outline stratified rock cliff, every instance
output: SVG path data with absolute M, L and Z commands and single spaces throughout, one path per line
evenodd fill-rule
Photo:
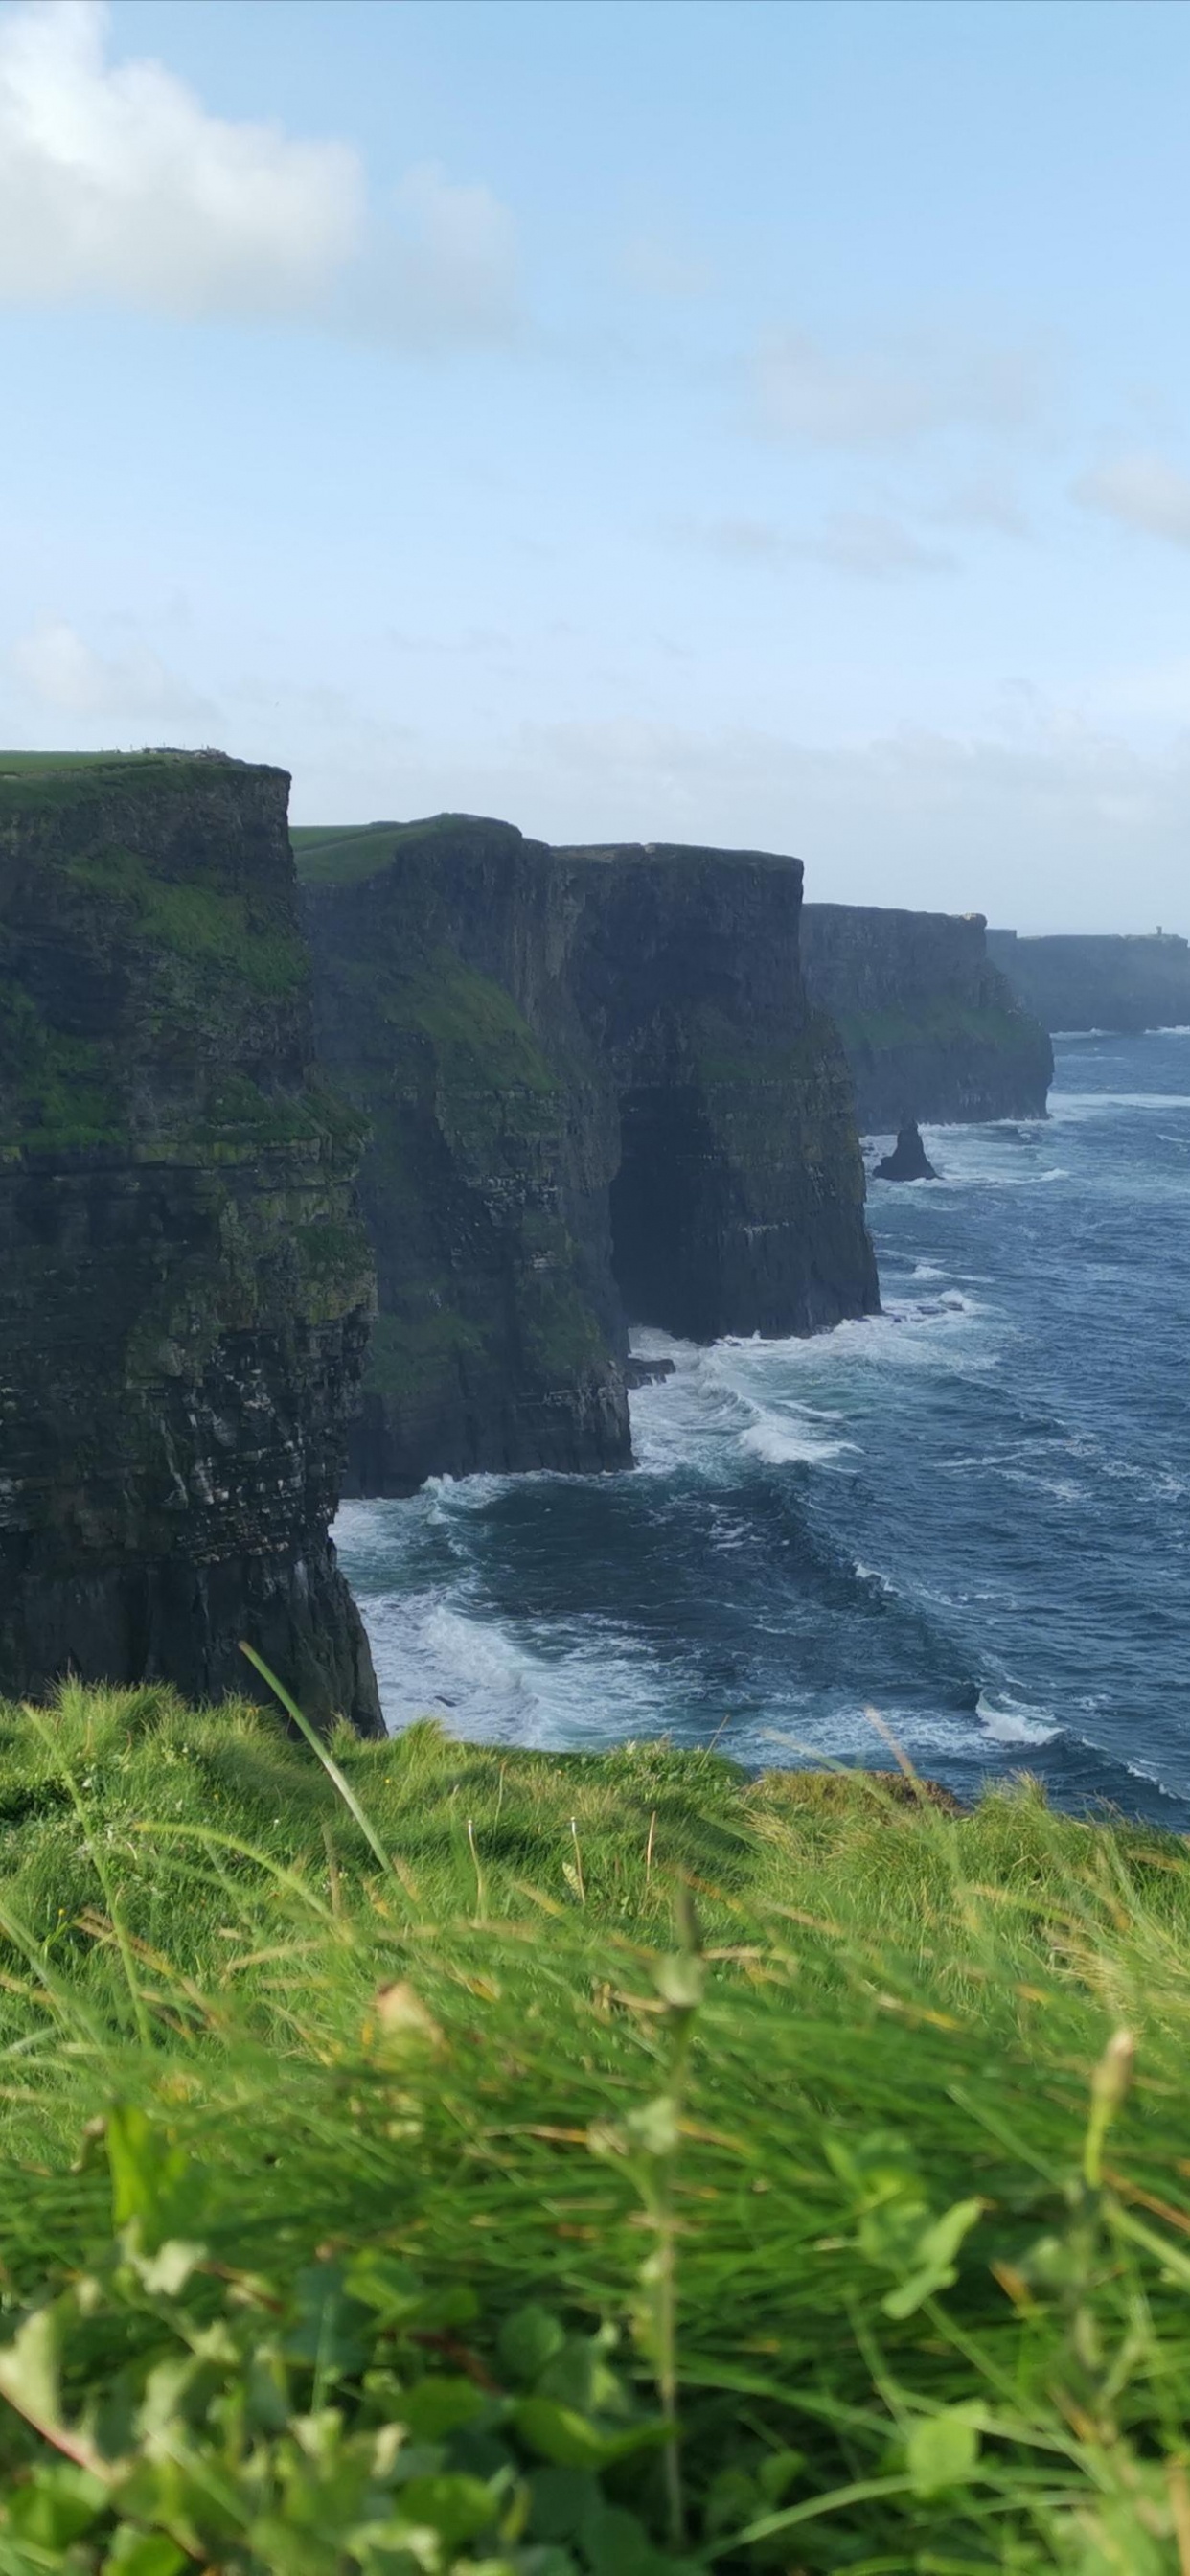
M 942 1124 L 1044 1115 L 1054 1061 L 1047 1034 L 1016 997 L 988 957 L 984 917 L 814 903 L 804 906 L 802 925 L 803 970 L 811 997 L 832 1016 L 840 1032 L 855 1085 L 857 1113 L 863 1131 L 893 1131 L 907 1118 Z
M 701 1342 L 729 1333 L 812 1333 L 879 1305 L 874 1262 L 863 1221 L 863 1180 L 845 1063 L 832 1024 L 808 1002 L 799 963 L 802 868 L 787 857 L 674 845 L 626 846 L 556 851 L 570 933 L 569 981 L 581 1019 L 616 1097 L 621 1143 L 610 1201 L 612 1267 L 629 1316 Z
M 619 1149 L 613 1103 L 582 1032 L 563 976 L 568 930 L 551 852 L 503 823 L 440 816 L 429 823 L 318 842 L 296 834 L 315 972 L 319 1053 L 367 1114 L 372 1136 L 361 1174 L 361 1195 L 376 1255 L 380 1305 L 350 1462 L 352 1488 L 375 1494 L 411 1491 L 430 1474 L 526 1468 L 597 1469 L 630 1463 L 630 1434 L 621 1360 L 626 1349 L 608 1263 L 606 1201 Z
M 377 1255 L 380 1308 L 352 1458 L 356 1490 L 406 1492 L 436 1470 L 621 1467 L 630 1463 L 625 1316 L 705 1340 L 725 1331 L 806 1332 L 878 1304 L 846 1070 L 834 1031 L 807 1006 L 796 959 L 802 871 L 794 860 L 681 849 L 551 850 L 501 823 L 446 816 L 418 825 L 296 837 L 315 967 L 320 1052 L 372 1122 L 360 1187 Z
M 250 1686 L 238 1639 L 253 1641 L 320 1724 L 341 1710 L 365 1731 L 380 1725 L 367 1642 L 327 1537 L 366 1340 L 372 1264 L 352 1196 L 361 1125 L 312 1068 L 308 964 L 296 920 L 284 774 L 200 755 L 53 762 L 0 756 L 0 1693 L 39 1696 L 63 1672 L 121 1683 L 162 1676 L 198 1700 Z
M 988 952 L 1021 1002 L 1049 1031 L 1103 1029 L 1137 1035 L 1147 1029 L 1190 1025 L 1190 946 L 1183 937 L 1159 932 L 1148 936 L 1076 935 L 1021 937 L 1014 931 L 988 931 Z

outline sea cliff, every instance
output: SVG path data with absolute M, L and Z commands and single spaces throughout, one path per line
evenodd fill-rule
M 985 918 L 811 902 L 803 908 L 802 963 L 809 994 L 835 1019 L 855 1084 L 857 1117 L 864 1131 L 896 1130 L 906 1118 L 945 1124 L 1043 1115 L 1054 1063 L 1048 1037 L 988 957 Z
M 198 1700 L 246 1687 L 241 1636 L 263 1651 L 320 1724 L 342 1711 L 364 1730 L 380 1725 L 369 1651 L 328 1537 L 367 1334 L 372 1262 L 352 1197 L 362 1129 L 313 1066 L 308 962 L 296 918 L 285 774 L 205 755 L 57 761 L 0 756 L 0 1630 L 0 1692 L 38 1697 L 64 1672 L 121 1683 L 164 1677 Z
M 724 1332 L 808 1333 L 879 1302 L 845 1062 L 833 1027 L 809 1005 L 798 966 L 801 866 L 763 854 L 668 848 L 550 849 L 501 822 L 445 815 L 421 824 L 295 835 L 315 969 L 319 1051 L 372 1125 L 360 1189 L 378 1259 L 380 1310 L 351 1457 L 354 1490 L 408 1492 L 432 1472 L 547 1467 L 596 1470 L 630 1463 L 625 1373 L 628 1317 L 706 1341 Z
M 1023 1005 L 1049 1030 L 1099 1029 L 1130 1034 L 1163 1027 L 1190 1025 L 1190 944 L 1180 936 L 1159 932 L 1147 936 L 1077 935 L 1021 937 L 1013 930 L 988 931 L 988 952 Z

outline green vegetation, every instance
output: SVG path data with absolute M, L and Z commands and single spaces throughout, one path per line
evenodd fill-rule
M 442 814 L 405 824 L 389 823 L 340 827 L 290 827 L 290 837 L 299 878 L 310 885 L 345 885 L 364 881 L 391 863 L 398 852 L 431 847 L 438 838 L 452 837 L 475 818 L 456 814 Z
M 955 1047 L 973 1045 L 1033 1053 L 1038 1043 L 1036 1026 L 1022 1010 L 972 1004 L 942 994 L 916 1000 L 911 1006 L 867 1012 L 839 1012 L 834 1015 L 842 1039 L 848 1050 L 882 1052 L 925 1044 Z
M 459 1362 L 482 1360 L 486 1348 L 480 1332 L 457 1311 L 438 1307 L 416 1317 L 377 1314 L 371 1327 L 364 1383 L 366 1390 L 407 1404 L 430 1395 L 453 1377 Z
M 0 976 L 0 1149 L 83 1147 L 107 1141 L 119 1130 L 119 1109 L 112 1069 L 99 1045 L 55 1028 L 39 1009 L 32 995 L 12 978 Z
M 324 1757 L 247 1703 L 196 1715 L 159 1688 L 109 1694 L 68 1686 L 54 1711 L 0 1716 L 0 2054 L 5 2156 L 0 2204 L 0 2571 L 213 2576 L 662 2576 L 665 2568 L 900 2576 L 1183 2576 L 1190 2561 L 1189 1853 L 1177 1839 L 1052 1816 L 1028 1784 L 961 1817 L 898 1776 L 790 1774 L 750 1783 L 725 1761 L 649 1743 L 571 1758 L 452 1744 L 427 1724 L 380 1746 L 338 1735 Z
M 60 807 L 79 807 L 81 790 L 92 790 L 97 800 L 110 788 L 158 793 L 163 785 L 181 794 L 190 793 L 197 779 L 207 781 L 241 765 L 226 761 L 219 754 L 146 750 L 138 753 L 0 753 L 0 826 L 10 817 L 52 813 Z
M 310 968 L 304 945 L 292 922 L 288 902 L 261 903 L 234 886 L 221 883 L 213 867 L 202 881 L 171 879 L 161 875 L 149 857 L 117 846 L 71 851 L 62 873 L 71 886 L 98 900 L 137 937 L 195 969 L 235 977 L 263 997 L 285 997 L 303 989 Z

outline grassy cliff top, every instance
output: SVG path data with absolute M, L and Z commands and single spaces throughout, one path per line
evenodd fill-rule
M 299 879 L 312 886 L 353 885 L 381 872 L 398 854 L 469 833 L 492 834 L 520 839 L 515 827 L 494 818 L 446 813 L 405 823 L 389 822 L 344 826 L 291 826 L 290 835 Z
M 377 2576 L 392 2564 L 434 2576 L 747 2576 L 756 2569 L 1176 2576 L 1186 2519 L 1183 2431 L 1190 2372 L 1190 1852 L 1174 1836 L 1054 1816 L 1027 1783 L 960 1815 L 896 1774 L 742 1774 L 727 1761 L 649 1741 L 570 1757 L 452 1742 L 427 1723 L 381 1745 L 336 1737 L 329 1763 L 247 1703 L 198 1714 L 160 1688 L 110 1694 L 68 1685 L 52 1712 L 0 1712 L 1 2341 L 29 2317 L 17 2354 L 0 2350 L 0 2535 L 13 2569 L 234 2566 L 245 2576 Z
M 455 813 L 445 813 L 406 823 L 386 822 L 349 826 L 292 826 L 290 835 L 300 880 L 314 887 L 354 884 L 379 872 L 401 852 L 470 834 L 522 838 L 516 827 L 494 818 Z M 741 867 L 801 871 L 802 861 L 779 853 L 679 844 L 560 845 L 553 854 L 561 861 L 599 866 L 634 865 L 643 861 L 680 866 L 709 862 Z
M 735 849 L 693 844 L 628 843 L 622 844 L 557 845 L 555 856 L 570 862 L 587 862 L 595 865 L 634 864 L 641 862 L 681 865 L 710 862 L 743 868 L 761 868 L 781 872 L 792 870 L 803 873 L 803 861 L 788 854 L 744 848 Z
M 41 810 L 52 804 L 67 803 L 92 790 L 101 791 L 111 786 L 195 776 L 208 779 L 222 771 L 272 776 L 288 775 L 268 764 L 242 762 L 214 749 L 193 750 L 162 747 L 135 752 L 51 753 L 0 751 L 0 814 Z

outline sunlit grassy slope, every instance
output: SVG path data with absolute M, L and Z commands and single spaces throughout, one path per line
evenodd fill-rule
M 638 2576 L 663 2567 L 1164 2572 L 1190 2569 L 1190 1861 L 1180 1840 L 1053 1816 L 1027 1785 L 958 1816 L 899 1777 L 797 1773 L 750 1781 L 721 1759 L 646 1742 L 593 1758 L 453 1744 L 427 1724 L 386 1745 L 336 1740 L 337 1783 L 306 1744 L 248 1705 L 196 1716 L 159 1690 L 107 1695 L 69 1687 L 52 1713 L 8 1712 L 0 1729 L 0 2059 L 5 2139 L 0 2236 L 10 2331 L 53 2288 L 63 2376 L 35 2407 L 19 2394 L 0 2431 L 0 2572 L 62 2564 L 166 2576 L 183 2567 Z M 39 2558 L 28 2533 L 66 2441 L 92 2517 Z M 141 2465 L 118 2492 L 93 2405 L 117 2385 L 127 2394 L 117 2449 Z M 179 2505 L 178 2458 L 202 2455 L 202 2477 Z M 415 2516 L 399 2481 L 438 2478 Z M 193 2246 L 175 2266 L 152 2250 L 169 2233 Z M 175 2558 L 124 2555 L 150 2536 Z

